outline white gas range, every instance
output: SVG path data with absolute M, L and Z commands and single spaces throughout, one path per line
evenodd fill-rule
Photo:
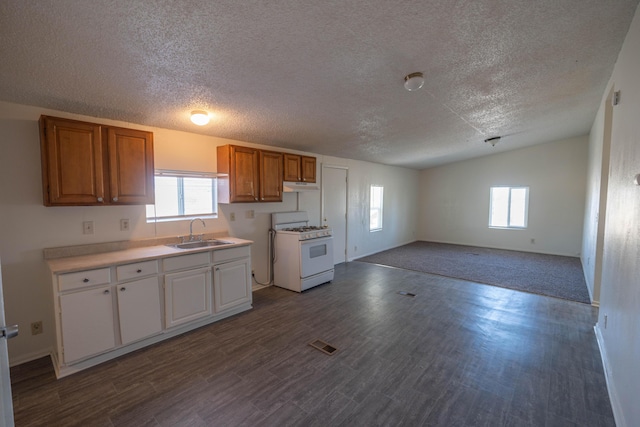
M 299 292 L 324 283 L 332 281 L 334 277 L 333 250 L 333 244 L 332 229 L 324 227 L 310 226 L 307 211 L 295 211 L 293 212 L 272 213 L 272 228 L 275 232 L 274 245 L 274 284 L 280 287 Z

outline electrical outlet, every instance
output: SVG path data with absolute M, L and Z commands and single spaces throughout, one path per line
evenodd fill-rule
M 42 334 L 43 332 L 43 325 L 42 321 L 38 321 L 31 323 L 31 334 L 34 335 Z
M 121 219 L 120 222 L 120 230 L 123 231 L 129 231 L 129 219 Z
M 255 211 L 253 210 L 250 210 L 246 211 L 246 218 L 249 219 L 254 219 L 255 217 Z
M 84 221 L 83 224 L 83 234 L 93 234 L 94 232 L 94 222 L 92 221 Z
M 535 244 L 535 238 L 531 238 L 530 241 L 531 244 Z
M 230 219 L 230 221 L 235 221 L 236 219 L 236 217 L 235 212 L 231 212 L 229 217 Z

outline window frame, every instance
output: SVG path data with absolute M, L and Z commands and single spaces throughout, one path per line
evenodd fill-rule
M 369 232 L 378 232 L 383 230 L 383 222 L 384 190 L 384 186 L 371 184 L 370 188 L 369 209 Z M 374 189 L 380 189 L 380 205 L 374 207 L 372 201 L 373 203 L 373 195 Z M 378 212 L 379 220 L 379 227 L 372 228 L 371 217 L 374 210 Z
M 178 187 L 177 191 L 178 201 L 178 212 L 182 212 L 182 214 L 166 216 L 147 216 L 150 211 L 156 212 L 156 205 L 146 205 L 146 210 L 145 214 L 147 223 L 160 222 L 166 222 L 188 220 L 195 218 L 218 218 L 218 212 L 217 181 L 219 173 L 188 171 L 164 170 L 155 170 L 154 177 L 154 185 L 156 177 L 172 177 L 177 178 Z M 190 214 L 184 214 L 185 204 L 184 178 L 211 179 L 212 188 L 212 201 L 211 212 L 196 213 Z
M 529 199 L 530 187 L 522 185 L 516 186 L 499 185 L 490 187 L 490 191 L 488 227 L 492 229 L 519 230 L 524 230 L 528 228 L 528 219 Z M 493 193 L 494 189 L 508 189 L 509 191 L 507 202 L 507 226 L 496 225 L 492 225 L 492 216 L 494 200 Z M 524 207 L 524 226 L 517 226 L 511 225 L 512 205 L 511 203 L 513 190 L 525 190 Z

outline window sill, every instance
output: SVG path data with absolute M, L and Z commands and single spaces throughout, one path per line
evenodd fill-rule
M 214 215 L 208 214 L 201 214 L 203 215 L 183 216 L 169 217 L 151 218 L 147 218 L 146 221 L 148 223 L 173 222 L 180 221 L 188 221 L 199 218 L 202 219 L 217 219 L 219 215 L 215 214 Z

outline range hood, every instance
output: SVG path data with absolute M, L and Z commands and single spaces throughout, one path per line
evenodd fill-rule
M 314 191 L 318 191 L 319 187 L 316 183 L 296 182 L 283 182 L 283 192 L 295 192 Z

